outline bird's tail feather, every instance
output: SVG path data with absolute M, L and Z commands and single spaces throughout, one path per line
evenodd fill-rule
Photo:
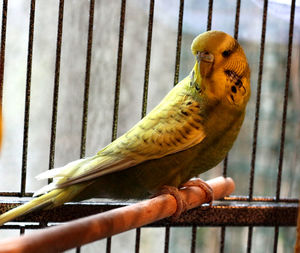
M 93 157 L 89 157 L 77 160 L 69 163 L 62 167 L 56 168 L 49 170 L 46 171 L 36 176 L 36 179 L 40 180 L 52 178 L 53 182 L 43 187 L 35 192 L 33 196 L 35 197 L 46 193 L 58 188 L 65 188 L 63 187 L 57 187 L 57 181 L 64 177 L 69 178 L 73 176 L 73 173 L 76 173 L 78 169 L 82 168 L 83 166 L 87 165 L 93 160 L 97 157 L 95 156 Z
M 66 202 L 69 201 L 80 192 L 85 188 L 82 184 L 81 186 L 78 185 L 74 186 L 72 186 L 62 189 L 56 189 L 46 194 L 32 200 L 7 212 L 0 215 L 0 226 L 7 222 L 12 220 L 16 218 L 36 210 L 43 210 L 55 207 L 61 205 Z
M 39 180 L 58 177 L 70 176 L 68 172 L 69 172 L 70 168 L 74 170 L 87 163 L 91 160 L 95 158 L 93 157 L 88 157 L 82 159 L 76 160 L 65 165 L 65 166 L 48 170 L 36 176 L 36 179 Z

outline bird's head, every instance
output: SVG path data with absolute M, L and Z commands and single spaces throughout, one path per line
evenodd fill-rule
M 196 63 L 193 71 L 196 73 L 196 81 L 198 77 L 202 80 L 202 84 L 207 91 L 208 95 L 217 97 L 218 98 L 223 98 L 232 105 L 235 105 L 244 108 L 249 100 L 250 94 L 250 71 L 244 51 L 236 40 L 226 33 L 219 31 L 208 31 L 197 36 L 192 42 L 191 49 L 196 58 Z

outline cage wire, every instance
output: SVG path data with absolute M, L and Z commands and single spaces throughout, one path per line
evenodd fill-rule
M 103 0 L 77 1 L 73 0 L 43 1 L 28 0 L 18 1 L 2 0 L 2 8 L 0 93 L 5 127 L 0 162 L 0 208 L 2 212 L 15 205 L 16 198 L 25 199 L 47 182 L 35 182 L 34 176 L 45 170 L 63 165 L 72 160 L 93 154 L 123 133 L 155 106 L 176 83 L 189 73 L 194 60 L 189 48 L 192 40 L 196 35 L 207 30 L 224 30 L 239 40 L 247 55 L 252 72 L 251 78 L 252 94 L 245 121 L 237 141 L 223 163 L 200 176 L 205 179 L 219 175 L 230 176 L 236 181 L 236 194 L 216 203 L 208 210 L 200 208 L 190 211 L 175 222 L 162 221 L 75 249 L 78 252 L 180 252 L 291 252 L 295 243 L 296 231 L 297 198 L 299 198 L 299 139 L 300 135 L 299 38 L 299 7 L 295 0 L 287 1 L 272 0 L 234 1 L 185 1 L 125 0 L 115 1 Z M 30 215 L 0 227 L 0 239 L 68 220 L 126 205 L 129 203 L 117 203 L 102 199 L 81 203 L 65 205 L 56 212 Z

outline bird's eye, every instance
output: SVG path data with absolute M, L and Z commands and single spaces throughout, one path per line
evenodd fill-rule
M 233 52 L 230 50 L 226 50 L 222 52 L 222 56 L 225 57 L 231 56 L 229 55 Z

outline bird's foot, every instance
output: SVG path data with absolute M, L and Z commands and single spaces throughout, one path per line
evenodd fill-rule
M 188 205 L 184 199 L 181 196 L 178 188 L 173 186 L 163 185 L 160 189 L 158 193 L 153 196 L 154 197 L 164 194 L 168 194 L 172 195 L 175 199 L 177 203 L 177 208 L 175 212 L 172 216 L 172 219 L 175 220 L 180 217 L 181 214 L 185 211 L 186 211 Z M 196 179 L 192 180 L 191 180 L 183 184 L 183 185 L 179 188 L 196 186 L 201 188 L 205 193 L 209 203 L 209 207 L 211 207 L 214 197 L 213 190 L 210 185 L 209 186 L 206 182 L 199 178 Z
M 172 216 L 172 219 L 175 220 L 183 213 L 186 209 L 187 204 L 186 203 L 181 196 L 178 188 L 173 186 L 171 186 L 165 185 L 161 187 L 158 193 L 153 196 L 154 197 L 164 194 L 168 194 L 172 195 L 175 199 L 177 204 L 177 208 L 175 212 Z
M 206 194 L 206 196 L 209 201 L 209 207 L 211 207 L 214 199 L 214 195 L 213 190 L 210 185 L 209 185 L 203 180 L 199 178 L 191 180 L 190 180 L 182 185 L 180 186 L 183 187 L 188 187 L 197 186 L 201 188 Z

